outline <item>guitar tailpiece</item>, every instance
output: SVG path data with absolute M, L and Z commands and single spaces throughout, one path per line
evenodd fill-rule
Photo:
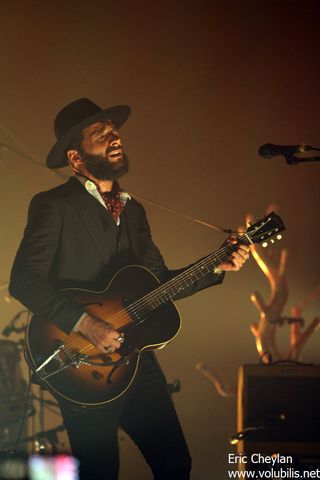
M 37 373 L 41 372 L 48 363 L 52 360 L 63 350 L 65 346 L 63 342 L 61 342 L 54 352 L 48 357 L 44 360 L 40 366 L 39 365 L 35 371 Z

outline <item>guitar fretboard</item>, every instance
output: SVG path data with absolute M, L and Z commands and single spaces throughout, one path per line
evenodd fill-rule
M 236 248 L 234 244 L 227 244 L 190 267 L 186 270 L 172 279 L 161 285 L 137 301 L 132 303 L 127 309 L 138 317 L 148 312 L 157 308 L 173 299 L 197 281 L 209 274 L 217 266 L 227 259 Z M 241 243 L 249 243 L 242 238 L 241 238 Z

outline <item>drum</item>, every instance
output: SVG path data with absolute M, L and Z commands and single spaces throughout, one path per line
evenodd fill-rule
M 20 366 L 20 345 L 15 342 L 8 340 L 0 340 L 0 425 L 7 425 L 21 418 L 27 387 L 25 380 L 23 378 Z

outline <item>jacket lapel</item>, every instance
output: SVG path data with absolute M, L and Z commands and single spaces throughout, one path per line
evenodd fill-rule
M 105 209 L 93 196 L 88 193 L 83 185 L 76 178 L 71 178 L 66 185 L 68 193 L 66 199 L 72 207 L 76 215 L 84 230 L 90 238 L 94 245 L 96 245 L 96 250 L 101 256 L 104 262 L 110 258 L 114 253 L 116 249 L 116 230 L 117 228 L 112 218 Z
M 123 212 L 126 218 L 129 240 L 132 252 L 133 257 L 137 263 L 140 263 L 143 252 L 141 252 L 142 239 L 141 226 L 139 222 L 140 215 L 134 200 L 133 199 L 127 201 L 125 208 Z

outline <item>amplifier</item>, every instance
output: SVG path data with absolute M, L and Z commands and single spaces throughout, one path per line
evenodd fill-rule
M 289 363 L 283 363 L 275 365 L 245 365 L 240 367 L 238 381 L 237 434 L 238 439 L 237 448 L 238 454 L 245 455 L 253 453 L 269 455 L 292 455 L 301 459 L 313 458 L 313 463 L 320 463 L 320 366 Z

